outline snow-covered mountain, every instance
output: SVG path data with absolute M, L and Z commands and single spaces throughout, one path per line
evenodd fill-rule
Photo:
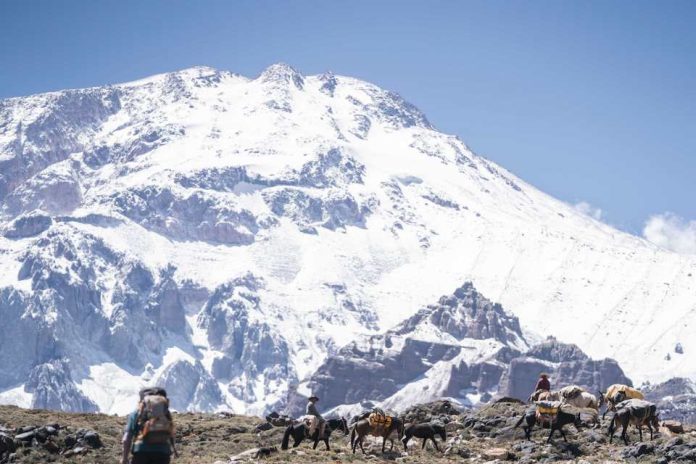
M 230 409 L 255 414 L 285 405 L 294 394 L 309 394 L 315 372 L 342 348 L 398 328 L 419 311 L 468 282 L 519 319 L 526 342 L 552 334 L 564 343 L 574 343 L 594 358 L 615 357 L 633 381 L 662 381 L 674 376 L 696 377 L 696 282 L 696 258 L 665 251 L 641 239 L 616 230 L 535 189 L 497 165 L 471 152 L 460 139 L 436 131 L 420 111 L 397 95 L 356 79 L 330 74 L 304 76 L 285 64 L 269 66 L 256 80 L 202 66 L 114 86 L 49 93 L 0 101 L 0 399 L 3 403 L 123 413 L 131 408 L 139 385 L 156 382 L 169 388 L 177 409 Z

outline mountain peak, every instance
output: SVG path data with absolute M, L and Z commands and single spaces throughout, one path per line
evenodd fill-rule
M 262 82 L 267 83 L 271 83 L 290 84 L 294 85 L 297 89 L 301 90 L 304 85 L 304 76 L 288 64 L 282 63 L 277 63 L 272 65 L 271 65 L 262 72 L 258 79 Z

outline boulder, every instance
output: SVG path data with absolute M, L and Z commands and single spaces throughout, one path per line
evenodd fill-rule
M 27 432 L 16 435 L 14 436 L 15 440 L 23 442 L 31 442 L 34 437 L 36 436 L 36 432 L 34 430 Z
M 654 453 L 655 447 L 652 443 L 639 442 L 632 445 L 626 447 L 622 450 L 621 455 L 625 458 L 637 458 L 645 455 Z
M 259 424 L 254 427 L 254 431 L 257 433 L 264 431 L 270 430 L 273 428 L 273 424 L 269 422 L 264 422 Z
M 671 432 L 677 434 L 685 433 L 684 432 L 684 428 L 682 423 L 674 420 L 666 420 L 661 423 L 661 426 L 666 428 Z
M 5 453 L 12 453 L 15 449 L 15 442 L 11 436 L 4 433 L 0 433 L 0 457 Z

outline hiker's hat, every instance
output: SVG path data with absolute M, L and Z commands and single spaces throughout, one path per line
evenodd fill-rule
M 319 399 L 319 397 L 313 395 L 308 398 L 309 401 L 318 401 Z

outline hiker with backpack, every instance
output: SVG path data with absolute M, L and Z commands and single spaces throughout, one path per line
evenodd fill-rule
M 153 388 L 146 388 L 140 391 L 140 400 L 137 410 L 130 414 L 124 432 L 123 441 L 123 451 L 121 464 L 159 464 L 170 464 L 172 454 L 179 457 L 175 447 L 174 436 L 174 427 L 166 392 L 163 388 Z M 132 460 L 128 460 L 132 453 Z

